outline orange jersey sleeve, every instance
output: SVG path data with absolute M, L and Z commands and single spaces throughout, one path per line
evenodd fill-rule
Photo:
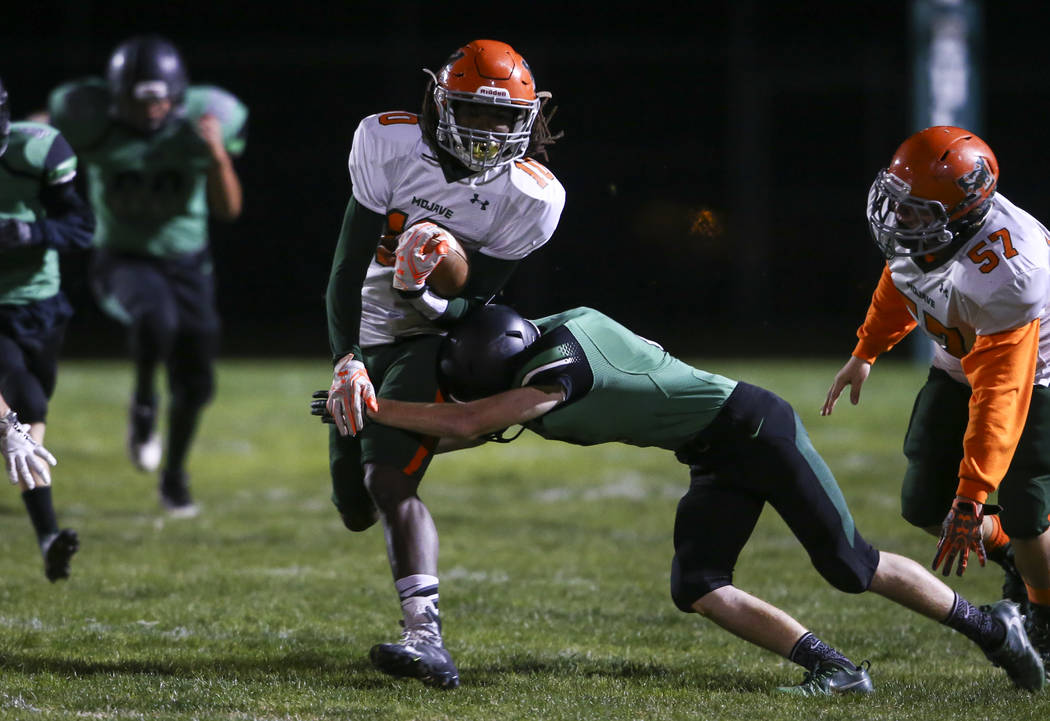
M 1023 327 L 987 336 L 978 336 L 973 348 L 962 360 L 962 366 L 973 390 L 969 405 L 969 419 L 963 442 L 963 459 L 960 465 L 958 494 L 984 503 L 991 492 L 995 491 L 1007 471 L 1025 425 L 1032 395 L 1034 373 L 1038 351 L 1040 321 L 1036 319 Z
M 916 321 L 910 313 L 904 297 L 894 286 L 888 264 L 883 271 L 873 295 L 864 322 L 857 332 L 858 341 L 851 355 L 872 364 L 877 356 L 891 348 L 909 333 L 916 326 Z

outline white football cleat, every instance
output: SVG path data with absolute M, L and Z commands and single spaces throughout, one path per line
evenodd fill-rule
M 127 447 L 130 460 L 137 469 L 144 472 L 154 472 L 159 468 L 162 456 L 162 445 L 160 437 L 155 428 L 156 409 L 151 406 L 132 403 L 129 413 L 129 420 L 127 438 Z

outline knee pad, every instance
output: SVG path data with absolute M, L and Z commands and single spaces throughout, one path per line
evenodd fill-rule
M 378 513 L 373 506 L 367 509 L 363 508 L 357 508 L 347 512 L 340 511 L 340 517 L 345 527 L 352 532 L 361 532 L 366 530 L 376 523 L 378 519 Z
M 332 478 L 332 501 L 339 513 L 345 527 L 354 532 L 362 532 L 375 524 L 379 517 L 378 511 L 363 482 L 363 472 L 356 455 L 332 458 L 330 462 L 330 470 Z
M 678 609 L 687 613 L 695 612 L 692 606 L 696 601 L 712 591 L 732 583 L 732 570 L 700 569 L 695 569 L 685 573 L 676 557 L 672 562 L 670 586 L 672 600 Z
M 176 320 L 160 312 L 146 314 L 136 319 L 132 326 L 131 339 L 132 351 L 137 359 L 158 361 L 169 357 L 173 348 L 177 331 Z
M 5 375 L 0 382 L 0 390 L 8 404 L 17 414 L 20 421 L 28 424 L 45 422 L 48 408 L 48 398 L 37 378 L 25 369 L 13 371 Z
M 173 405 L 178 405 L 184 407 L 198 407 L 206 405 L 212 398 L 214 394 L 214 374 L 210 365 L 203 367 L 195 367 L 191 369 L 173 369 L 170 376 L 170 387 Z
M 824 559 L 812 558 L 813 563 L 816 569 L 827 582 L 839 591 L 852 594 L 858 594 L 867 591 L 870 586 L 873 574 L 867 574 L 838 558 Z

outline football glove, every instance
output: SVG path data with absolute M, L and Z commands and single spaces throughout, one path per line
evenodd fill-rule
M 399 236 L 394 267 L 393 285 L 396 289 L 404 291 L 417 291 L 423 288 L 429 275 L 449 251 L 448 239 L 452 236 L 446 231 L 428 220 L 411 226 Z
M 363 428 L 366 418 L 365 405 L 377 412 L 378 406 L 374 388 L 363 363 L 355 359 L 353 353 L 349 353 L 340 360 L 335 367 L 326 405 L 328 411 L 342 436 L 354 436 Z
M 311 415 L 319 416 L 322 423 L 330 424 L 334 424 L 334 419 L 327 409 L 327 401 L 329 394 L 329 390 L 318 390 L 313 392 L 310 407 Z
M 948 576 L 957 557 L 958 562 L 956 575 L 962 576 L 967 567 L 970 550 L 976 551 L 981 566 L 985 565 L 987 558 L 982 536 L 983 508 L 973 500 L 957 496 L 953 502 L 952 507 L 943 522 L 942 531 L 932 566 L 934 571 L 944 561 L 943 575 Z
M 54 466 L 57 462 L 53 455 L 29 435 L 30 426 L 19 422 L 14 410 L 0 418 L 0 453 L 3 457 L 10 482 L 15 485 L 22 481 L 28 490 L 32 490 L 38 483 L 43 486 L 50 486 L 51 480 L 48 465 Z
M 0 220 L 0 251 L 24 247 L 31 244 L 32 236 L 31 227 L 29 223 L 12 218 L 4 218 Z

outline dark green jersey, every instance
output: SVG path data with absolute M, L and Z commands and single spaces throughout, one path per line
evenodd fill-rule
M 667 353 L 660 346 L 637 335 L 604 314 L 589 308 L 578 308 L 535 321 L 543 335 L 527 349 L 527 359 L 516 375 L 515 386 L 556 384 L 564 388 L 566 399 L 559 407 L 526 425 L 543 437 L 583 445 L 612 442 L 677 450 L 714 420 L 736 385 L 736 381 L 691 367 Z
M 206 246 L 208 238 L 207 172 L 213 161 L 206 144 L 196 131 L 197 120 L 206 113 L 216 116 L 221 125 L 226 149 L 233 157 L 243 152 L 247 109 L 237 98 L 221 89 L 208 86 L 191 86 L 184 103 L 173 111 L 175 116 L 154 134 L 143 134 L 114 120 L 110 113 L 110 96 L 104 81 L 94 78 L 65 84 L 53 91 L 48 102 L 52 120 L 75 148 L 88 180 L 89 198 L 97 219 L 95 246 L 122 252 L 161 257 L 168 257 L 198 252 Z
M 0 218 L 12 218 L 29 223 L 38 222 L 47 216 L 43 195 L 47 188 L 71 182 L 76 173 L 77 159 L 69 145 L 55 128 L 40 123 L 13 122 L 8 146 L 0 160 Z M 58 253 L 54 247 L 38 243 L 31 246 L 0 252 L 0 304 L 21 305 L 53 297 L 60 290 L 60 279 Z

